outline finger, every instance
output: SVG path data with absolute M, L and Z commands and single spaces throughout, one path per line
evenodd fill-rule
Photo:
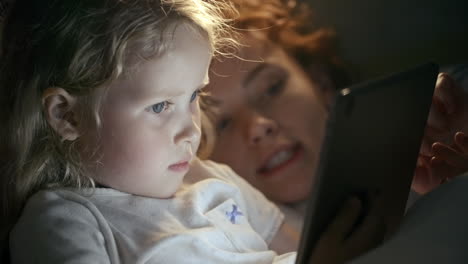
M 434 176 L 436 178 L 441 179 L 440 184 L 441 184 L 447 181 L 464 172 L 463 169 L 453 167 L 449 165 L 442 160 L 435 158 L 430 162 L 432 163 L 431 172 Z
M 462 132 L 457 132 L 455 135 L 454 140 L 455 144 L 460 152 L 464 154 L 468 154 L 468 137 Z
M 447 173 L 452 170 L 450 169 L 453 168 L 449 165 L 443 160 L 437 157 L 432 157 L 430 161 L 430 169 L 429 167 L 431 182 L 432 186 L 436 187 L 443 183 L 447 180 Z M 444 169 L 446 173 L 442 173 L 444 172 Z
M 412 189 L 413 190 L 419 194 L 423 195 L 432 190 L 440 184 L 441 183 L 435 183 L 435 182 L 432 178 L 432 174 L 430 173 L 430 169 L 422 166 L 418 166 L 415 170 L 415 171 L 411 187 Z
M 324 238 L 328 237 L 332 237 L 337 238 L 337 237 L 344 238 L 349 232 L 352 228 L 358 217 L 362 208 L 362 204 L 360 200 L 356 197 L 351 197 L 340 210 L 337 215 L 333 221 L 329 226 L 322 236 Z
M 436 157 L 442 160 L 449 165 L 458 168 L 463 168 L 467 167 L 468 160 L 467 162 L 468 158 L 451 147 L 446 145 L 439 142 L 437 142 L 433 144 L 432 148 L 434 155 L 434 157 Z
M 420 151 L 420 155 L 425 156 L 433 156 L 432 151 L 432 147 L 431 149 L 432 144 L 430 140 L 427 136 L 424 136 L 422 141 Z
M 445 129 L 441 130 L 439 128 L 435 128 L 427 124 L 424 131 L 423 142 L 423 143 L 428 144 L 429 144 L 429 148 L 431 148 L 433 143 L 437 142 L 441 142 L 446 143 L 451 142 L 453 139 L 453 134 L 449 131 L 449 127 Z M 448 120 L 447 118 L 447 122 L 451 122 Z M 431 155 L 425 155 L 428 156 L 433 156 Z
M 434 187 L 436 187 L 443 183 L 447 180 L 449 173 L 453 168 L 446 163 L 442 159 L 435 157 L 434 156 L 431 160 L 430 174 L 432 175 L 433 183 Z
M 424 194 L 428 192 L 434 188 L 434 185 L 432 180 L 432 176 L 430 173 L 430 161 L 431 157 L 424 156 L 420 155 L 417 161 L 417 165 L 415 169 L 411 187 L 415 191 L 420 194 Z
M 424 193 L 423 187 L 422 189 L 421 186 L 424 186 L 427 181 L 429 176 L 428 175 L 429 172 L 427 168 L 424 164 L 424 162 L 425 156 L 421 155 L 419 155 L 417 161 L 416 167 L 414 173 L 412 181 L 412 189 L 419 193 Z
M 352 258 L 365 252 L 370 249 L 375 247 L 380 244 L 383 240 L 386 231 L 384 219 L 381 212 L 382 208 L 381 201 L 382 200 L 375 196 L 370 199 L 371 205 L 370 209 L 368 213 L 365 217 L 363 222 L 353 233 L 346 241 L 345 247 L 348 252 L 354 252 L 355 256 L 349 256 Z
M 420 166 L 428 168 L 430 165 L 430 161 L 432 157 L 433 156 L 427 156 L 419 155 L 417 161 L 417 166 Z
M 434 97 L 433 102 L 433 103 L 430 109 L 427 121 L 427 126 L 428 130 L 434 130 L 439 133 L 440 133 L 447 130 L 449 126 L 448 123 L 448 119 L 444 113 L 440 111 L 441 107 L 440 108 L 441 103 L 436 99 Z
M 447 74 L 445 73 L 440 73 L 438 76 L 434 93 L 434 97 L 439 101 L 444 109 L 445 113 L 450 114 L 454 113 L 457 106 L 457 96 L 455 88 L 454 90 L 455 84 L 454 80 Z

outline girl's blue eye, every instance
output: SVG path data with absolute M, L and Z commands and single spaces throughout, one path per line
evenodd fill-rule
M 164 102 L 158 103 L 151 106 L 151 110 L 155 113 L 160 113 L 168 108 L 169 104 L 169 102 L 165 101 Z
M 190 99 L 190 102 L 193 102 L 198 96 L 201 91 L 200 90 L 196 90 L 192 95 Z

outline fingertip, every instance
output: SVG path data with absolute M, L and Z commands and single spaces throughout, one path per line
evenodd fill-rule
M 436 83 L 437 88 L 442 92 L 441 97 L 445 112 L 448 114 L 452 114 L 455 112 L 455 108 L 453 104 L 451 103 L 451 99 L 448 99 L 454 96 L 451 91 L 453 88 L 453 81 L 451 77 L 446 73 L 440 73 L 438 77 L 437 84 Z
M 421 143 L 420 154 L 418 159 L 418 161 L 421 156 L 431 156 L 432 154 L 431 145 L 427 140 L 423 140 L 422 145 Z
M 464 133 L 462 132 L 456 132 L 455 137 L 454 136 L 455 142 L 456 142 L 460 144 L 465 144 L 468 140 L 468 139 Z
M 436 84 L 436 88 L 440 88 L 440 82 L 445 78 L 446 74 L 442 72 L 443 73 L 439 73 L 437 77 Z
M 444 144 L 440 142 L 436 142 L 432 144 L 431 148 L 433 153 L 435 154 L 439 152 L 444 150 L 446 148 Z

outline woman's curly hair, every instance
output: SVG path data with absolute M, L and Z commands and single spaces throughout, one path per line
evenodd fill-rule
M 267 38 L 280 46 L 297 60 L 306 72 L 313 66 L 320 66 L 330 78 L 336 88 L 341 88 L 349 84 L 352 80 L 350 71 L 337 54 L 337 40 L 335 31 L 330 28 L 322 28 L 314 29 L 313 13 L 310 7 L 305 3 L 299 3 L 294 0 L 231 0 L 238 10 L 238 16 L 234 20 L 234 27 L 242 31 L 260 30 L 266 33 Z

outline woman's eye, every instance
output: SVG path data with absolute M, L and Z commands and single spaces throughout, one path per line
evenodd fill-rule
M 170 103 L 167 101 L 163 101 L 165 102 L 158 103 L 151 106 L 151 111 L 158 114 L 164 111 L 169 107 Z
M 277 81 L 270 86 L 268 88 L 266 92 L 269 96 L 273 96 L 277 95 L 282 91 L 285 86 L 285 80 L 283 79 Z
M 231 121 L 231 120 L 227 118 L 224 118 L 220 120 L 217 124 L 216 128 L 218 131 L 219 132 L 227 128 Z

